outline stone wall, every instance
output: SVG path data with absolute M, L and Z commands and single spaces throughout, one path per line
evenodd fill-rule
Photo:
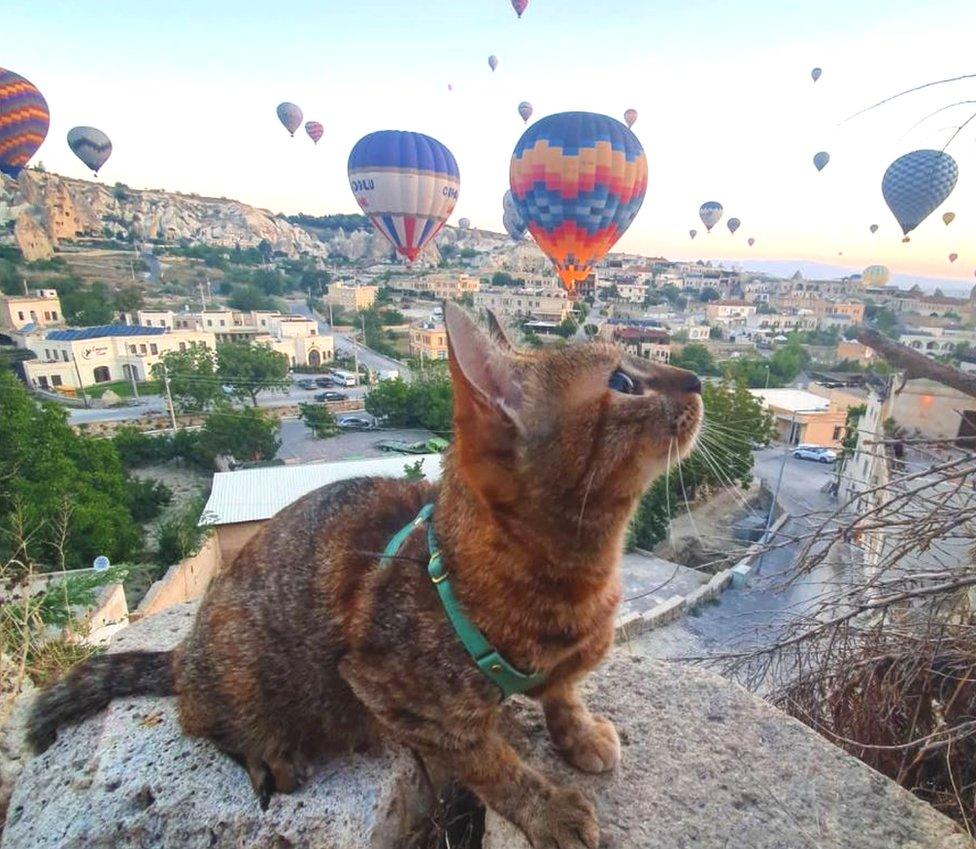
M 130 621 L 134 622 L 173 606 L 201 598 L 212 579 L 222 567 L 221 551 L 216 534 L 210 534 L 199 552 L 183 561 L 170 567 L 161 579 L 153 583 L 135 611 L 130 615 Z

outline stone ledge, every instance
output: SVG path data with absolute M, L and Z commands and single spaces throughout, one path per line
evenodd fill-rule
M 603 849 L 733 849 L 971 849 L 975 845 L 952 821 L 800 724 L 739 687 L 714 674 L 631 656 L 618 649 L 585 686 L 591 709 L 614 720 L 622 741 L 622 766 L 611 776 L 588 776 L 567 766 L 551 747 L 539 707 L 525 700 L 512 701 L 504 726 L 525 759 L 562 784 L 580 787 L 595 801 L 601 826 Z M 488 810 L 484 849 L 528 849 L 529 845 L 517 828 Z

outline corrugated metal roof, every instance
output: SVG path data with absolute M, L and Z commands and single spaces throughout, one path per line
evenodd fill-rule
M 442 454 L 411 455 L 401 455 L 364 460 L 273 467 L 216 473 L 213 480 L 211 493 L 205 508 L 202 524 L 217 525 L 263 520 L 269 518 L 308 492 L 331 483 L 356 477 L 403 477 L 405 465 L 424 460 L 423 469 L 429 481 L 436 481 L 440 478 Z
M 166 328 L 131 325 L 104 325 L 98 326 L 57 330 L 50 331 L 45 338 L 54 341 L 75 341 L 95 338 L 149 335 L 160 335 L 166 333 Z
M 819 411 L 827 411 L 830 406 L 829 400 L 809 392 L 803 390 L 784 388 L 776 388 L 774 389 L 753 389 L 749 390 L 754 396 L 758 398 L 767 406 L 774 406 L 792 413 Z

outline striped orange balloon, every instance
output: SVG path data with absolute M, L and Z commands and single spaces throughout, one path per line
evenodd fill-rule
M 37 88 L 27 80 L 14 72 L 0 68 L 0 172 L 15 178 L 45 140 L 49 126 L 49 111 L 46 101 Z

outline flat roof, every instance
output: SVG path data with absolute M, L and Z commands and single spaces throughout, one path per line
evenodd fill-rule
M 784 388 L 777 388 L 773 389 L 749 389 L 750 393 L 761 401 L 767 406 L 773 406 L 794 413 L 827 411 L 830 406 L 829 400 L 804 390 Z
M 359 477 L 404 477 L 406 465 L 423 460 L 422 468 L 428 480 L 436 481 L 440 478 L 442 454 L 424 454 L 420 455 L 400 455 L 362 460 L 277 466 L 228 472 L 219 472 L 214 474 L 210 496 L 204 509 L 205 525 L 219 525 L 266 520 L 307 493 L 333 482 Z

